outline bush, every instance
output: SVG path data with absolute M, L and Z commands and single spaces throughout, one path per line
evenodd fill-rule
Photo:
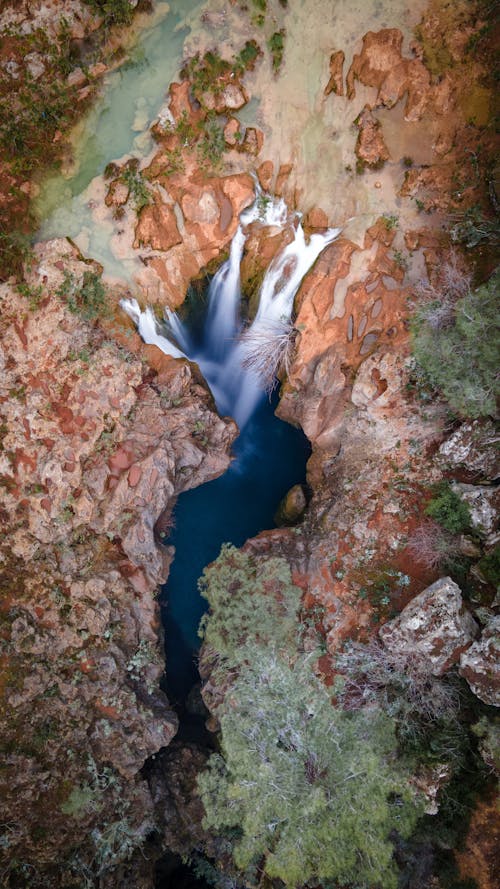
M 292 646 L 298 627 L 298 613 L 301 595 L 300 589 L 292 584 L 289 565 L 281 558 L 260 559 L 237 549 L 229 544 L 224 544 L 218 559 L 205 569 L 199 584 L 200 594 L 209 601 L 210 613 L 203 617 L 199 634 L 224 662 L 224 668 L 239 665 L 244 658 L 243 647 L 258 643 L 262 645 L 273 645 L 278 649 Z
M 442 530 L 435 521 L 426 521 L 415 529 L 408 542 L 408 549 L 415 560 L 428 569 L 432 570 L 449 565 L 453 565 L 460 551 L 457 539 Z
M 469 507 L 452 489 L 448 483 L 444 482 L 433 487 L 434 495 L 429 502 L 425 510 L 426 515 L 438 522 L 445 529 L 453 534 L 457 534 L 469 530 L 471 523 L 471 517 Z
M 500 275 L 497 271 L 487 283 L 473 291 L 469 289 L 455 301 L 451 292 L 445 292 L 442 299 L 431 299 L 417 311 L 413 323 L 413 348 L 416 359 L 423 368 L 432 384 L 440 389 L 454 411 L 461 416 L 474 418 L 495 413 L 497 400 L 500 392 L 498 367 L 499 357 L 498 287 Z
M 73 275 L 66 271 L 63 282 L 57 291 L 57 295 L 66 302 L 69 311 L 88 321 L 93 320 L 100 316 L 105 317 L 111 313 L 107 301 L 106 292 L 99 275 L 91 271 L 85 271 L 80 285 Z
M 361 888 L 382 885 L 387 889 L 395 889 L 397 882 L 392 840 L 397 835 L 409 836 L 419 813 L 414 793 L 409 789 L 408 777 L 394 760 L 396 744 L 393 721 L 376 709 L 351 713 L 332 708 L 329 691 L 316 678 L 305 655 L 291 665 L 274 653 L 255 647 L 252 664 L 243 670 L 231 690 L 231 705 L 221 720 L 221 754 L 211 756 L 208 770 L 199 777 L 199 788 L 206 812 L 204 827 L 224 832 L 238 831 L 233 847 L 234 862 L 245 872 L 246 885 L 257 885 L 256 871 L 281 880 L 287 888 L 333 880 Z
M 121 181 L 128 186 L 136 213 L 139 213 L 143 208 L 151 203 L 151 194 L 145 181 L 141 173 L 133 167 L 128 167 L 122 171 L 120 177 Z
M 133 15 L 133 7 L 128 0 L 84 0 L 93 11 L 103 16 L 105 25 L 120 24 L 129 24 Z

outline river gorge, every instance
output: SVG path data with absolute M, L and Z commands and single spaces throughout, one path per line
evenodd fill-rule
M 498 272 L 498 164 L 494 117 L 496 5 L 483 0 L 385 0 L 229 0 L 19 0 L 0 9 L 0 366 L 0 523 L 1 885 L 9 889 L 190 889 L 495 889 L 498 754 Z

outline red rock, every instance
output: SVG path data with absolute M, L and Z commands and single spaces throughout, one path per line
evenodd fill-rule
M 182 238 L 179 233 L 176 216 L 172 208 L 164 204 L 157 202 L 155 204 L 145 207 L 142 211 L 136 228 L 135 235 L 134 247 L 149 246 L 156 250 L 168 251 L 175 245 L 182 243 Z
M 135 463 L 130 469 L 128 475 L 128 483 L 130 487 L 135 487 L 138 483 L 142 475 L 142 469 Z
M 381 129 L 381 124 L 373 115 L 367 104 L 358 117 L 357 122 L 359 132 L 355 150 L 357 157 L 367 165 L 373 167 L 378 167 L 391 157 L 389 153 L 384 141 Z
M 343 79 L 343 66 L 345 58 L 345 53 L 341 50 L 333 53 L 330 58 L 330 78 L 324 92 L 325 96 L 328 96 L 332 92 L 340 96 L 344 96 Z
M 293 164 L 282 164 L 279 169 L 276 181 L 275 190 L 275 194 L 280 197 L 283 196 L 283 193 L 286 182 L 293 168 Z
M 274 166 L 272 161 L 265 161 L 258 167 L 257 172 L 258 179 L 260 184 L 264 191 L 268 191 L 271 185 L 273 176 Z
M 132 461 L 129 453 L 122 448 L 120 448 L 109 458 L 108 463 L 109 467 L 113 470 L 122 470 L 126 469 L 130 466 Z
M 28 340 L 25 332 L 20 326 L 17 322 L 14 322 L 14 328 L 17 334 L 23 345 L 24 349 L 27 349 L 28 344 Z
M 41 507 L 48 513 L 50 514 L 52 506 L 52 502 L 50 498 L 42 498 L 40 502 Z
M 304 225 L 309 228 L 322 229 L 326 229 L 328 226 L 328 218 L 325 212 L 321 208 L 313 207 L 306 215 L 304 219 Z
M 63 465 L 63 469 L 68 472 L 73 472 L 75 469 L 75 465 L 77 465 L 73 462 L 65 462 Z

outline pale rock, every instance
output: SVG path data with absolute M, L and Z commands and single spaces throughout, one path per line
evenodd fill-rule
M 464 423 L 447 439 L 443 442 L 439 449 L 439 463 L 445 468 L 456 470 L 464 470 L 470 473 L 479 480 L 493 480 L 500 475 L 500 453 L 499 449 L 500 437 L 494 423 L 489 419 L 484 420 L 476 420 Z
M 500 506 L 500 490 L 494 487 L 455 483 L 451 485 L 455 492 L 468 506 L 470 511 L 472 527 L 479 532 L 488 536 L 494 532 L 498 526 L 498 518 Z
M 492 706 L 500 707 L 500 616 L 492 615 L 490 621 L 483 630 L 481 637 L 466 651 L 461 655 L 459 673 L 465 678 L 474 694 L 483 702 Z
M 447 576 L 435 582 L 412 600 L 394 620 L 388 622 L 380 629 L 379 634 L 385 647 L 392 651 L 413 653 L 428 662 L 430 673 L 440 676 L 459 659 L 461 653 L 472 643 L 478 632 L 477 624 L 464 606 L 460 588 Z

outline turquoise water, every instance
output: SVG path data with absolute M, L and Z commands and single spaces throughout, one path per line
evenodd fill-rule
M 114 256 L 108 244 L 116 227 L 109 213 L 107 218 L 95 217 L 96 196 L 100 202 L 102 186 L 94 180 L 101 175 L 109 162 L 131 155 L 144 159 L 154 146 L 148 129 L 164 103 L 169 84 L 178 76 L 185 39 L 190 32 L 189 17 L 203 5 L 201 0 L 172 0 L 168 3 L 157 3 L 150 22 L 138 36 L 136 45 L 130 49 L 129 58 L 118 70 L 105 76 L 103 91 L 81 123 L 75 128 L 72 138 L 74 157 L 70 170 L 50 175 L 40 183 L 40 193 L 33 205 L 41 222 L 37 240 L 68 236 L 74 239 L 82 251 L 102 263 L 106 274 L 116 277 L 130 278 L 139 260 Z
M 198 678 L 195 659 L 200 643 L 197 633 L 199 623 L 208 603 L 197 593 L 197 582 L 205 566 L 216 558 L 224 541 L 239 546 L 262 530 L 275 527 L 273 517 L 280 500 L 292 485 L 305 481 L 305 466 L 310 452 L 309 443 L 301 431 L 278 419 L 274 414 L 277 396 L 270 403 L 265 397 L 234 445 L 236 460 L 222 477 L 181 495 L 175 509 L 175 528 L 169 542 L 175 545 L 176 553 L 162 596 L 162 616 L 165 629 L 166 664 L 168 692 L 172 703 L 181 702 Z

